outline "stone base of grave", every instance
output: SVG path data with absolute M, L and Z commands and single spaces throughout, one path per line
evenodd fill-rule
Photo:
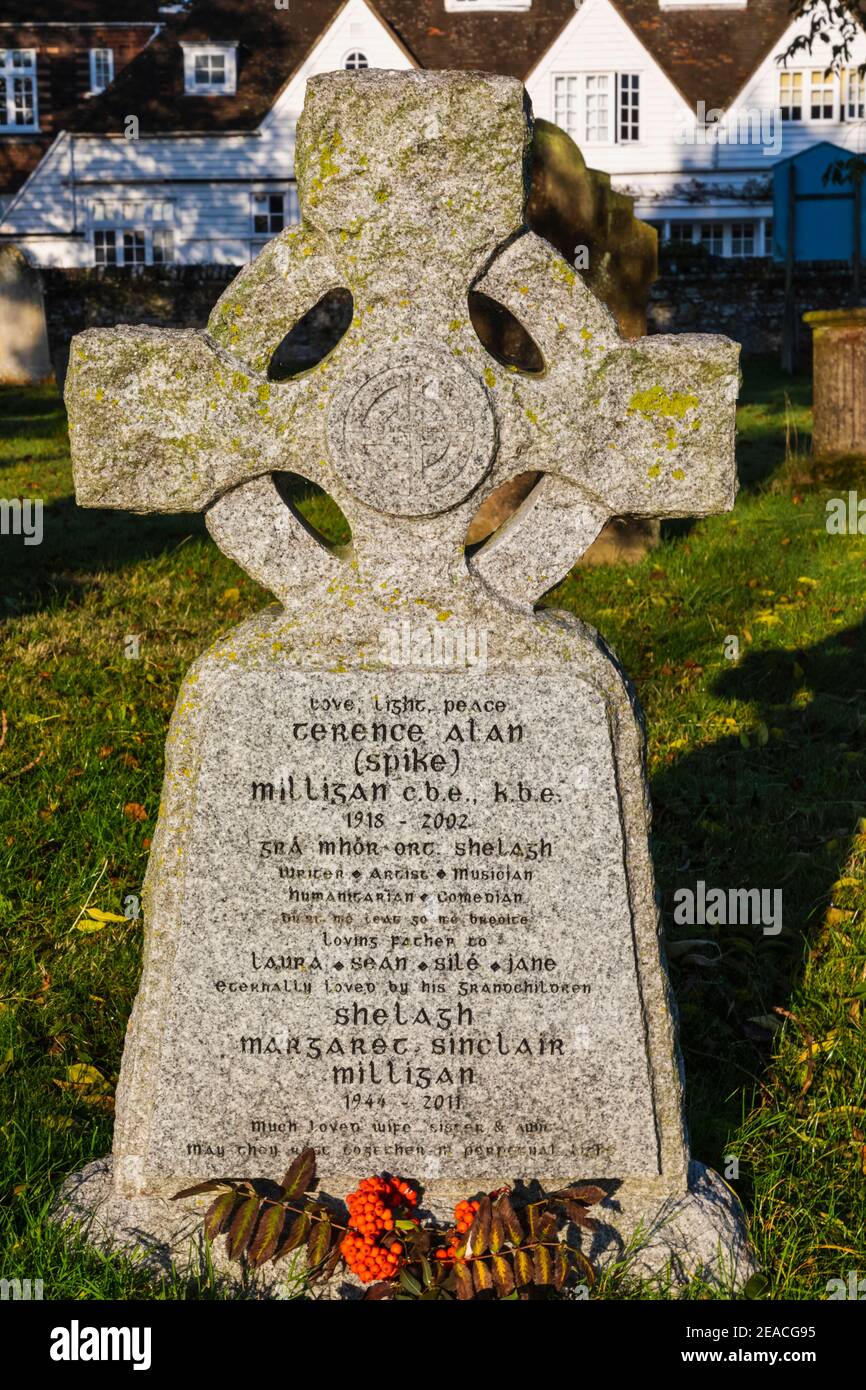
M 662 1205 L 638 1185 L 624 1186 L 592 1212 L 602 1225 L 582 1247 L 599 1269 L 620 1261 L 630 1277 L 659 1284 L 673 1295 L 696 1278 L 735 1294 L 757 1270 L 740 1203 L 716 1172 L 694 1161 L 689 1168 L 689 1191 L 685 1196 L 668 1198 Z M 76 1228 L 94 1248 L 130 1255 L 156 1278 L 168 1275 L 172 1269 L 183 1278 L 204 1274 L 208 1264 L 200 1221 L 212 1198 L 209 1194 L 178 1203 L 161 1197 L 129 1199 L 114 1194 L 111 1157 L 93 1161 L 64 1182 L 52 1213 L 54 1222 Z M 222 1239 L 210 1251 L 210 1261 L 217 1277 L 238 1288 L 239 1297 L 285 1299 L 288 1265 L 268 1266 L 241 1282 L 239 1266 L 227 1261 Z M 342 1277 L 316 1293 L 317 1298 L 350 1300 L 359 1298 L 363 1291 L 357 1282 Z

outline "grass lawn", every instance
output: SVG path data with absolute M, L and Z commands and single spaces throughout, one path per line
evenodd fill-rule
M 600 628 L 633 676 L 647 719 L 654 816 L 654 856 L 680 1012 L 693 1152 L 731 1178 L 746 1207 L 770 1298 L 824 1298 L 826 1281 L 866 1267 L 866 636 L 866 539 L 826 534 L 825 502 L 865 482 L 853 466 L 820 471 L 808 466 L 809 381 L 783 378 L 769 363 L 747 363 L 740 412 L 741 492 L 733 515 L 671 527 L 660 548 L 636 567 L 574 571 L 546 603 L 571 610 Z M 86 933 L 75 924 L 85 902 L 113 914 L 140 888 L 157 811 L 166 726 L 184 670 L 213 639 L 267 602 L 266 594 L 217 551 L 199 517 L 139 518 L 123 513 L 78 511 L 73 500 L 64 411 L 54 389 L 0 390 L 0 496 L 44 498 L 45 534 L 41 547 L 0 536 L 0 705 L 5 713 L 0 751 L 0 1276 L 43 1279 L 46 1298 L 209 1297 L 207 1285 L 154 1288 L 134 1265 L 68 1246 L 45 1220 L 61 1178 L 111 1146 L 112 1094 L 139 969 L 141 922 L 123 921 Z M 680 927 L 673 922 L 674 892 L 701 880 L 709 886 L 783 889 L 783 928 L 775 937 L 744 927 Z M 604 1278 L 602 1295 L 620 1298 L 627 1292 L 615 1276 Z M 126 659 L 125 638 L 140 637 L 140 660 Z M 727 637 L 739 638 L 739 660 L 725 658 Z

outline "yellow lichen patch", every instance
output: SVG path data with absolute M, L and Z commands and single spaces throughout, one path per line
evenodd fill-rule
M 678 469 L 673 470 L 671 475 L 673 479 L 679 481 L 684 479 L 685 475 L 684 471 L 680 468 L 676 468 Z
M 657 478 L 660 474 L 660 466 L 657 464 L 653 464 L 648 470 L 647 476 L 653 479 Z
M 635 392 L 628 405 L 628 414 L 638 413 L 649 419 L 658 417 L 682 419 L 688 411 L 699 405 L 698 397 L 691 393 L 674 392 L 671 396 L 661 386 L 657 385 L 642 391 Z
M 237 391 L 246 392 L 249 388 L 249 378 L 244 374 L 240 372 L 234 372 L 232 375 L 232 385 Z
M 593 332 L 585 327 L 580 329 L 580 337 L 585 340 L 587 340 L 593 337 Z
M 484 379 L 487 386 L 492 389 L 496 384 L 496 378 L 495 374 L 491 368 L 487 367 L 484 373 Z

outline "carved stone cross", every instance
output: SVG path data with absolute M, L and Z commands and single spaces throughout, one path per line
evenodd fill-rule
M 74 341 L 66 391 L 78 502 L 143 512 L 204 510 L 217 544 L 284 602 L 311 586 L 332 584 L 352 564 L 354 582 L 374 594 L 393 571 L 397 549 L 403 590 L 436 594 L 478 580 L 507 601 L 527 607 L 565 575 L 612 515 L 700 516 L 731 507 L 735 491 L 733 450 L 738 348 L 728 340 L 699 334 L 622 341 L 611 316 L 551 245 L 523 227 L 529 135 L 522 86 L 511 79 L 452 73 L 373 72 L 312 78 L 298 131 L 297 168 L 303 224 L 279 234 L 222 295 L 205 332 L 125 328 L 88 330 Z M 320 365 L 292 381 L 269 381 L 268 363 L 286 333 L 328 290 L 351 290 L 355 318 L 340 343 Z M 532 375 L 504 367 L 487 353 L 473 330 L 466 302 L 471 288 L 502 304 L 524 325 L 544 356 L 544 372 Z M 354 548 L 341 560 L 323 548 L 280 498 L 270 474 L 299 473 L 333 495 L 351 522 Z M 462 544 L 469 520 L 492 490 L 516 475 L 535 470 L 547 475 L 517 516 L 466 563 Z
M 317 1142 L 323 1186 L 339 1194 L 372 1168 L 411 1173 L 432 1205 L 505 1182 L 600 1180 L 610 1192 L 598 1238 L 610 1254 L 644 1222 L 643 1272 L 678 1264 L 715 1279 L 721 1248 L 739 1284 L 752 1268 L 734 1201 L 721 1179 L 690 1161 L 651 865 L 641 730 L 624 676 L 594 633 L 568 614 L 533 613 L 534 600 L 564 576 L 612 515 L 695 516 L 732 506 L 738 347 L 721 337 L 685 336 L 626 342 L 574 269 L 522 224 L 530 128 L 520 83 L 483 74 L 366 72 L 313 78 L 298 133 L 297 162 L 303 224 L 276 237 L 220 298 L 205 333 L 123 328 L 91 330 L 73 340 L 67 394 L 78 502 L 147 512 L 203 509 L 216 543 L 281 600 L 221 637 L 185 677 L 169 732 L 162 800 L 144 888 L 147 951 L 120 1072 L 112 1162 L 85 1169 L 69 1202 L 121 1245 L 147 1237 L 182 1257 L 189 1233 L 168 1197 L 204 1177 L 279 1175 L 304 1141 Z M 270 364 L 284 337 L 327 292 L 342 287 L 354 298 L 353 324 L 324 361 L 290 381 L 271 380 Z M 532 337 L 544 364 L 536 373 L 506 368 L 475 336 L 467 296 L 473 288 L 508 310 Z M 323 486 L 351 521 L 352 547 L 329 549 L 284 501 L 272 475 L 290 472 Z M 469 559 L 463 543 L 471 517 L 494 488 L 525 471 L 545 475 L 513 517 Z M 420 625 L 456 639 L 437 662 L 382 654 L 382 630 Z M 484 662 L 465 660 L 467 632 L 484 636 Z

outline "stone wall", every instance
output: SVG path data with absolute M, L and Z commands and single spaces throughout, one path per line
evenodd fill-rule
M 168 327 L 203 327 L 216 300 L 239 271 L 237 266 L 203 265 L 199 266 L 59 268 L 41 270 L 52 362 L 59 384 L 64 380 L 70 340 L 77 333 L 87 328 L 129 323 Z
M 659 277 L 651 288 L 648 315 L 650 333 L 708 332 L 726 334 L 742 344 L 745 354 L 777 354 L 781 351 L 785 295 L 785 266 L 767 259 L 724 260 L 704 255 L 664 253 Z M 802 322 L 802 314 L 808 310 L 838 308 L 854 303 L 851 266 L 841 262 L 815 262 L 796 265 L 794 276 L 794 318 L 797 358 L 807 367 L 811 353 L 811 333 Z

